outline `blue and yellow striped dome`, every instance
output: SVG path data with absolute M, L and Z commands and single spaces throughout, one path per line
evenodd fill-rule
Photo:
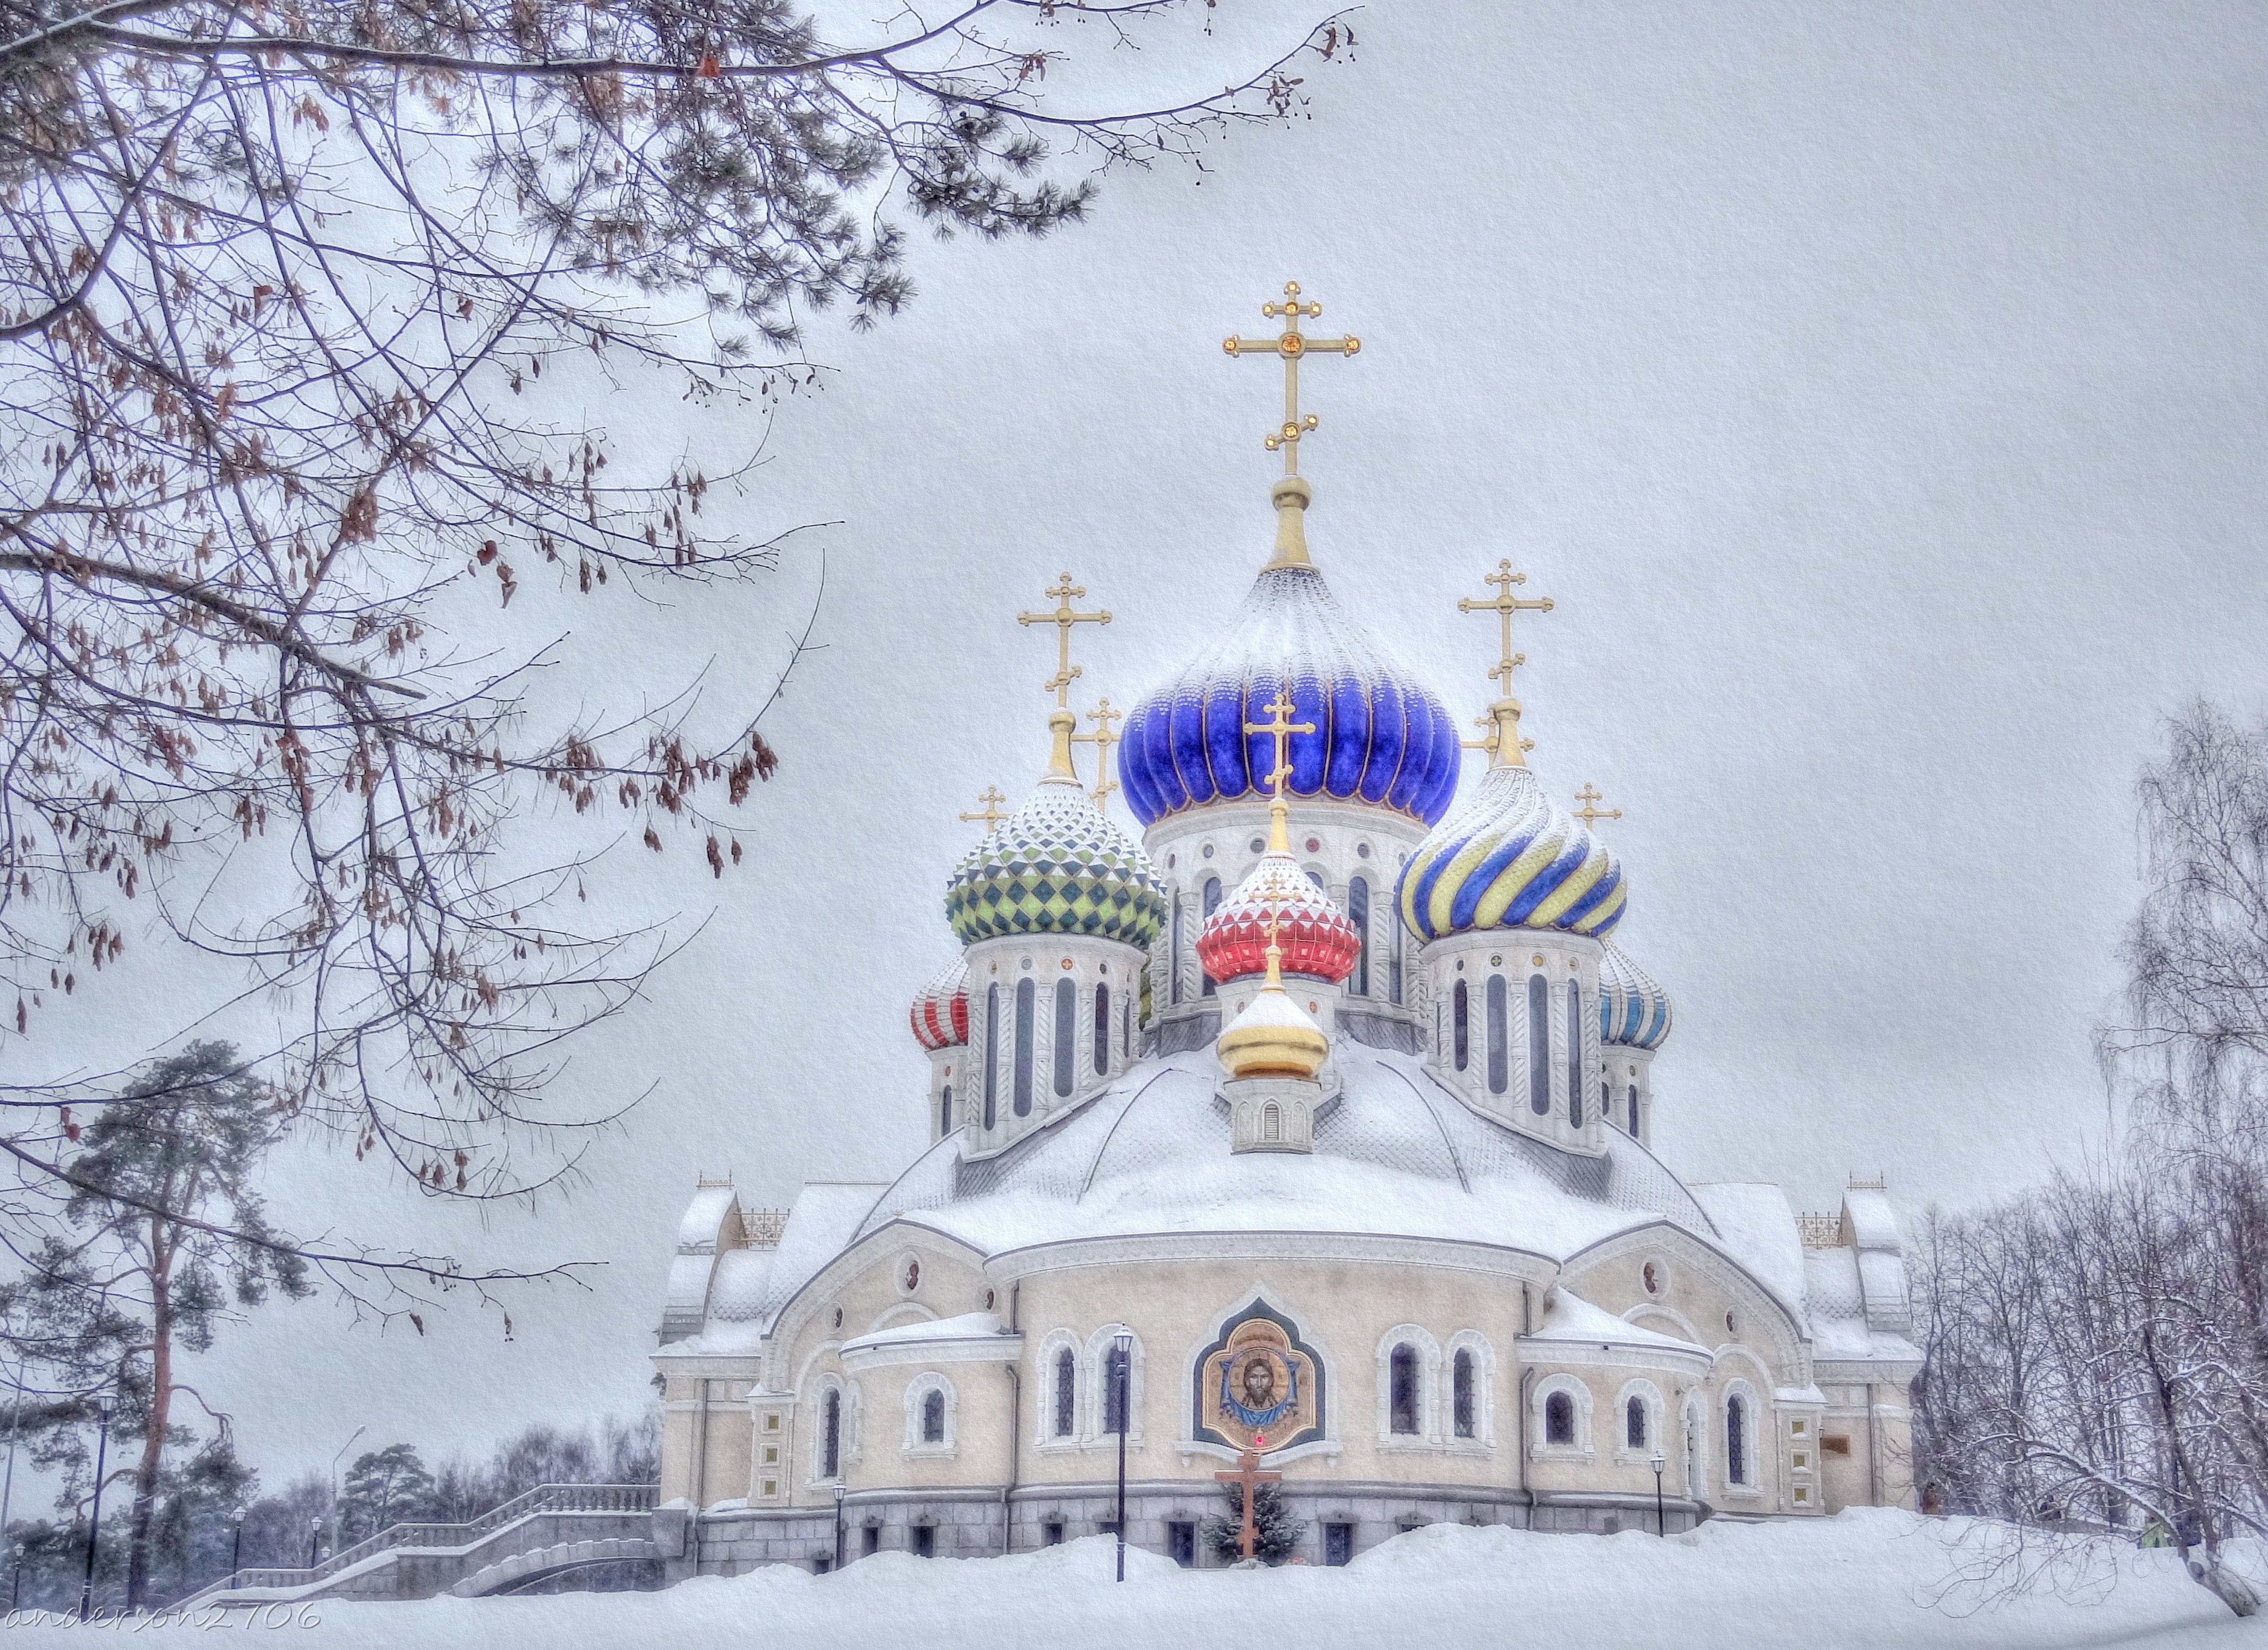
M 1167 910 L 1167 894 L 1144 851 L 1101 814 L 1076 780 L 1042 780 L 1030 799 L 959 864 L 949 880 L 946 903 L 946 919 L 963 945 L 1007 935 L 1057 933 L 1095 936 L 1146 948 L 1162 931 Z
M 1557 930 L 1602 938 L 1621 919 L 1628 890 L 1620 865 L 1577 819 L 1546 799 L 1533 772 L 1523 766 L 1495 766 L 1488 771 L 1469 799 L 1426 836 L 1403 868 L 1396 895 L 1398 910 L 1412 932 L 1429 940 L 1461 932 L 1497 928 Z
M 1671 1005 L 1664 989 L 1610 939 L 1604 944 L 1600 968 L 1600 1029 L 1602 1044 L 1652 1051 L 1667 1037 L 1672 1020 Z
M 1455 792 L 1461 752 L 1457 726 L 1440 701 L 1410 674 L 1393 664 L 1340 606 L 1317 571 L 1303 564 L 1263 570 L 1226 637 L 1130 714 L 1118 759 L 1129 807 L 1145 827 L 1188 807 L 1263 795 L 1273 761 L 1272 738 L 1245 732 L 1248 725 L 1270 720 L 1265 707 L 1288 685 L 1296 720 L 1314 729 L 1290 738 L 1288 795 L 1359 801 L 1389 807 L 1430 825 L 1446 813 Z

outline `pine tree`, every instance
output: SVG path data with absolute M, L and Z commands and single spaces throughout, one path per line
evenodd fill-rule
M 1307 1521 L 1292 1517 L 1285 1506 L 1280 1484 L 1265 1483 L 1258 1485 L 1254 1506 L 1256 1529 L 1255 1556 L 1270 1565 L 1281 1564 L 1295 1549 L 1307 1530 Z M 1216 1554 L 1232 1561 L 1242 1558 L 1241 1542 L 1243 1512 L 1242 1485 L 1231 1482 L 1223 1486 L 1229 1506 L 1226 1514 L 1207 1517 L 1201 1527 L 1201 1536 Z

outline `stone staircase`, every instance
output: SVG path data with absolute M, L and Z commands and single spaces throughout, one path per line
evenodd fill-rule
M 655 1485 L 543 1484 L 463 1523 L 399 1523 L 310 1567 L 241 1569 L 179 1602 L 172 1609 L 247 1607 L 322 1599 L 417 1600 L 446 1593 L 478 1597 L 585 1568 L 662 1557 L 654 1539 Z

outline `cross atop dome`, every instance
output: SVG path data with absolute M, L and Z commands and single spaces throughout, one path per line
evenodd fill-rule
M 1068 571 L 1064 571 L 1057 585 L 1044 589 L 1043 595 L 1055 599 L 1057 606 L 1049 611 L 1020 613 L 1016 617 L 1020 627 L 1050 622 L 1058 630 L 1058 665 L 1056 674 L 1042 683 L 1043 689 L 1054 692 L 1057 703 L 1048 719 L 1051 736 L 1051 759 L 1046 779 L 1078 782 L 1071 752 L 1077 720 L 1068 708 L 1069 685 L 1083 674 L 1082 669 L 1070 661 L 1071 631 L 1078 623 L 1108 624 L 1114 616 L 1107 608 L 1082 614 L 1071 606 L 1074 600 L 1086 595 L 1085 587 L 1075 585 Z
M 1555 605 L 1551 598 L 1523 599 L 1512 594 L 1514 586 L 1526 585 L 1526 574 L 1513 571 L 1509 559 L 1500 559 L 1498 571 L 1484 579 L 1498 590 L 1491 599 L 1461 598 L 1457 603 L 1460 613 L 1495 612 L 1500 618 L 1500 660 L 1488 674 L 1498 684 L 1498 696 L 1480 725 L 1494 725 L 1491 732 L 1476 747 L 1489 751 L 1492 766 L 1524 766 L 1523 752 L 1533 745 L 1519 734 L 1520 703 L 1513 692 L 1514 671 L 1527 660 L 1524 652 L 1516 652 L 1513 647 L 1512 622 L 1519 611 L 1550 612 Z
M 1301 437 L 1317 429 L 1320 418 L 1300 409 L 1299 371 L 1300 360 L 1314 353 L 1354 357 L 1361 349 L 1360 339 L 1351 335 L 1333 338 L 1310 336 L 1299 330 L 1301 319 L 1319 319 L 1322 312 L 1320 303 L 1301 299 L 1299 283 L 1287 281 L 1283 303 L 1267 302 L 1262 306 L 1263 317 L 1283 319 L 1283 329 L 1276 337 L 1254 339 L 1232 335 L 1223 340 L 1224 352 L 1232 357 L 1270 355 L 1282 361 L 1285 373 L 1284 416 L 1281 424 L 1263 439 L 1266 449 L 1284 453 L 1284 473 L 1270 491 L 1278 513 L 1278 530 L 1270 567 L 1309 565 L 1301 517 L 1313 492 L 1297 471 L 1297 452 Z

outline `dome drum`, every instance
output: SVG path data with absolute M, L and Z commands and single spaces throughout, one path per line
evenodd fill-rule
M 967 953 L 969 1041 L 964 1055 L 959 1117 L 969 1157 L 994 1153 L 1102 1090 L 1132 1064 L 1140 1034 L 1138 1023 L 1144 953 L 1123 942 L 1080 935 L 1008 936 L 978 942 Z
M 1428 1065 L 1475 1110 L 1524 1133 L 1571 1152 L 1594 1155 L 1604 1149 L 1602 1050 L 1597 1037 L 1601 946 L 1584 936 L 1557 932 L 1485 931 L 1459 934 L 1426 945 L 1420 962 L 1426 980 L 1430 1022 L 1423 1028 Z

